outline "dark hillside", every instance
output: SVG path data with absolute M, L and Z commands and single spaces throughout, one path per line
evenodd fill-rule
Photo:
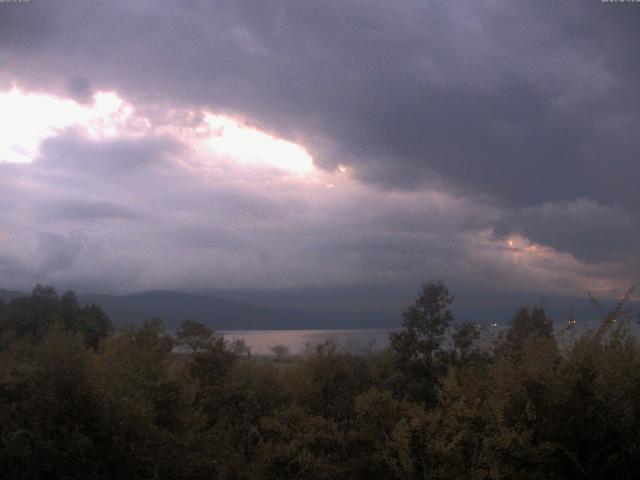
M 105 311 L 116 325 L 133 324 L 155 317 L 161 318 L 167 327 L 173 328 L 184 319 L 193 319 L 206 324 L 216 329 L 287 329 L 384 328 L 399 325 L 399 316 L 382 313 L 348 312 L 328 312 L 274 307 L 267 307 L 205 295 L 190 294 L 171 291 L 152 291 L 127 295 L 82 295 L 78 297 L 82 304 L 96 303 Z

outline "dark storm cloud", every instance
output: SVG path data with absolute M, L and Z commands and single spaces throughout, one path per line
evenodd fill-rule
M 497 215 L 493 210 L 442 194 L 425 192 L 385 193 L 351 182 L 329 190 L 320 182 L 287 184 L 243 166 L 238 174 L 226 169 L 225 175 L 184 167 L 183 149 L 161 139 L 123 139 L 98 142 L 71 130 L 47 141 L 36 160 L 27 164 L 0 164 L 0 176 L 4 190 L 0 244 L 2 251 L 2 282 L 26 289 L 35 282 L 48 282 L 83 289 L 126 291 L 154 288 L 256 288 L 391 282 L 414 285 L 419 283 L 427 272 L 442 272 L 444 263 L 450 275 L 465 276 L 465 269 L 451 260 L 454 256 L 466 257 L 469 241 Z M 158 161 L 137 161 L 136 151 L 156 151 Z M 123 156 L 129 158 L 130 168 L 120 168 Z M 174 151 L 181 152 L 178 161 L 172 157 Z M 466 225 L 470 215 L 476 220 Z
M 72 268 L 82 248 L 82 238 L 76 234 L 67 235 L 48 232 L 42 232 L 37 235 L 34 248 L 29 253 L 29 259 L 11 255 L 0 255 L 0 278 L 4 282 L 10 282 L 19 287 L 36 283 L 46 278 L 50 278 L 60 272 Z M 3 245 L 3 250 L 6 250 L 6 245 Z
M 92 176 L 103 175 L 107 178 L 111 175 L 133 174 L 149 167 L 161 168 L 166 162 L 167 158 L 180 152 L 181 146 L 178 142 L 167 138 L 105 140 L 98 142 L 89 141 L 82 135 L 72 131 L 44 141 L 41 147 L 39 162 L 43 172 L 49 171 L 69 174 L 75 177 L 86 175 Z
M 143 187 L 149 167 L 156 165 L 153 176 L 167 190 L 163 199 L 172 199 L 180 225 L 196 225 L 183 233 L 198 244 L 231 245 L 235 234 L 250 243 L 254 236 L 243 229 L 248 218 L 270 218 L 277 222 L 277 233 L 261 232 L 265 241 L 278 242 L 284 232 L 306 228 L 309 245 L 320 245 L 317 252 L 362 250 L 357 269 L 376 259 L 374 252 L 420 251 L 420 241 L 381 225 L 388 220 L 397 231 L 440 232 L 429 246 L 443 264 L 455 261 L 455 249 L 445 248 L 455 232 L 469 233 L 494 228 L 497 236 L 519 233 L 592 262 L 639 255 L 630 238 L 638 238 L 640 203 L 638 192 L 640 142 L 636 138 L 640 128 L 640 67 L 634 50 L 640 39 L 640 9 L 635 5 L 604 4 L 598 0 L 569 0 L 564 2 L 360 1 L 291 2 L 273 1 L 98 1 L 70 2 L 34 0 L 24 5 L 0 4 L 0 74 L 28 88 L 49 90 L 84 100 L 93 90 L 114 89 L 152 116 L 154 104 L 194 107 L 240 116 L 286 138 L 304 143 L 320 166 L 330 170 L 347 163 L 359 179 L 386 192 L 442 188 L 468 200 L 452 209 L 454 219 L 439 211 L 421 212 L 409 203 L 392 206 L 360 231 L 357 220 L 370 204 L 353 202 L 345 224 L 298 225 L 302 214 L 288 203 L 246 189 L 240 194 L 219 185 L 215 193 L 186 194 L 181 189 L 189 180 L 164 173 L 157 159 L 182 153 L 171 141 L 123 142 L 101 145 L 51 141 L 45 144 L 36 178 L 68 175 L 70 185 L 84 174 L 109 202 L 115 192 Z M 235 232 L 202 228 L 190 212 L 209 204 L 215 221 L 234 221 Z M 477 217 L 471 199 L 504 213 Z M 441 215 L 442 220 L 412 221 L 419 215 Z M 118 178 L 122 184 L 108 188 L 98 180 Z M 378 256 L 381 268 L 394 263 Z M 314 219 L 312 206 L 305 215 Z
M 8 258 L 3 255 L 0 255 L 0 274 L 3 278 L 20 277 L 24 275 L 24 266 L 19 264 L 16 260 L 12 258 Z
M 500 217 L 501 211 L 477 202 L 475 197 L 456 198 L 441 192 L 387 192 L 352 182 L 328 190 L 322 183 L 282 184 L 273 177 L 262 178 L 250 169 L 224 175 L 186 167 L 179 161 L 142 162 L 138 168 L 86 168 L 87 155 L 91 155 L 95 140 L 69 133 L 50 140 L 37 160 L 28 164 L 0 164 L 0 174 L 7 193 L 0 234 L 2 253 L 1 281 L 7 286 L 26 289 L 39 281 L 83 290 L 126 291 L 160 288 L 196 290 L 210 289 L 283 288 L 304 285 L 314 286 L 369 285 L 388 292 L 411 291 L 426 278 L 443 278 L 458 288 L 485 285 L 489 277 L 494 289 L 511 289 L 526 282 L 527 288 L 566 291 L 587 278 L 615 277 L 622 274 L 617 266 L 592 271 L 568 259 L 555 259 L 552 252 L 540 259 L 514 263 L 504 241 L 494 242 L 488 231 Z M 140 145 L 150 145 L 149 139 L 110 141 L 99 150 L 107 165 L 124 151 L 135 152 Z M 46 155 L 67 152 L 66 161 L 56 162 Z M 383 297 L 371 299 L 372 305 L 384 303 Z
M 72 267 L 80 252 L 82 245 L 82 239 L 77 235 L 62 235 L 54 233 L 41 233 L 38 238 L 38 247 L 35 254 L 39 256 L 38 275 L 49 275 L 54 274 L 59 271 L 68 269 Z
M 89 82 L 86 78 L 82 77 L 71 77 L 67 82 L 66 86 L 66 90 L 71 98 L 82 104 L 88 104 L 92 102 L 92 97 L 93 93 Z
M 82 201 L 73 199 L 71 200 L 64 200 L 57 202 L 49 202 L 40 209 L 41 221 L 81 221 L 104 220 L 122 219 L 131 220 L 138 218 L 130 209 L 107 201 Z
M 628 18 L 640 15 L 638 9 L 622 9 L 595 1 L 554 4 L 499 2 L 315 2 L 98 2 L 35 2 L 26 7 L 4 8 L 6 28 L 2 30 L 3 59 L 9 70 L 29 82 L 67 85 L 80 75 L 104 87 L 111 86 L 138 98 L 167 98 L 242 114 L 286 135 L 297 136 L 311 144 L 321 163 L 329 168 L 345 160 L 357 165 L 363 179 L 384 185 L 409 186 L 433 175 L 456 186 L 493 194 L 522 205 L 581 197 L 639 205 L 630 178 L 639 175 L 634 133 L 638 127 L 639 98 L 633 48 L 624 48 L 638 43 L 636 24 Z M 614 164 L 614 171 L 603 179 L 599 172 L 605 164 Z M 22 42 L 25 30 L 30 32 L 30 42 Z
M 599 261 L 621 259 L 627 259 L 638 254 L 638 226 L 640 221 L 637 214 L 633 214 L 618 206 L 609 207 L 586 199 L 579 199 L 573 202 L 547 203 L 540 206 L 526 208 L 506 215 L 496 229 L 499 234 L 507 235 L 513 232 L 521 233 L 533 241 L 551 246 L 559 250 L 574 253 L 577 257 L 587 261 Z

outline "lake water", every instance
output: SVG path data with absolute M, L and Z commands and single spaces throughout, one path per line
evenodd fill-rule
M 271 355 L 269 347 L 276 345 L 286 345 L 292 354 L 301 354 L 307 344 L 316 345 L 324 342 L 329 339 L 333 339 L 342 347 L 351 352 L 357 353 L 369 351 L 381 351 L 388 345 L 388 337 L 389 329 L 356 329 L 352 330 L 246 330 L 219 331 L 230 342 L 242 338 L 251 349 L 252 354 L 259 355 Z
M 271 355 L 270 347 L 276 345 L 284 345 L 288 347 L 291 354 L 299 354 L 303 352 L 307 344 L 316 345 L 324 342 L 329 339 L 333 339 L 343 348 L 352 353 L 378 352 L 387 347 L 389 343 L 388 335 L 391 329 L 345 329 L 343 330 L 235 330 L 220 331 L 229 342 L 239 339 L 243 339 L 254 355 Z M 507 327 L 507 324 L 495 324 L 479 325 L 483 338 L 490 338 Z M 578 334 L 585 329 L 596 329 L 600 322 L 585 322 L 577 325 L 574 330 L 574 334 Z M 557 323 L 554 328 L 557 334 L 567 333 L 567 323 Z M 640 326 L 635 322 L 630 325 L 632 333 L 640 339 Z

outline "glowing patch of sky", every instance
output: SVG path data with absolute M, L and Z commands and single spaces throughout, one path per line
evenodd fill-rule
M 191 165 L 231 162 L 235 166 L 233 176 L 218 176 L 220 181 L 233 183 L 234 174 L 258 185 L 268 185 L 261 182 L 261 175 L 276 171 L 292 174 L 283 176 L 288 194 L 305 198 L 313 196 L 315 202 L 324 201 L 329 202 L 326 207 L 330 213 L 332 202 L 339 202 L 342 206 L 370 191 L 351 177 L 349 166 L 339 165 L 334 172 L 325 172 L 315 168 L 312 157 L 302 146 L 270 134 L 229 117 L 205 112 L 202 121 L 189 124 L 171 122 L 154 125 L 152 119 L 143 116 L 114 92 L 101 92 L 94 95 L 92 105 L 82 105 L 70 100 L 48 95 L 30 93 L 14 88 L 0 93 L 0 162 L 30 162 L 36 158 L 43 140 L 59 135 L 66 128 L 75 128 L 94 141 L 110 138 L 168 135 L 191 147 L 193 156 L 203 157 L 192 163 L 194 159 L 184 160 Z M 603 279 L 569 254 L 558 252 L 546 246 L 534 244 L 524 237 L 515 236 L 497 241 L 490 232 L 485 232 L 474 246 L 468 260 L 473 263 L 491 263 L 492 267 L 509 272 L 514 268 L 529 279 L 538 279 L 538 287 L 543 290 L 551 285 L 555 291 L 575 291 L 576 287 L 597 292 L 610 292 L 619 287 L 610 279 Z M 179 117 L 197 118 L 201 112 L 176 111 Z M 397 201 L 397 194 L 388 194 L 384 203 Z M 325 200 L 317 188 L 332 190 Z M 334 186 L 346 186 L 340 193 Z M 281 182 L 273 187 L 280 191 Z M 0 231 L 0 240 L 7 239 Z
M 87 136 L 95 140 L 107 138 L 151 135 L 153 132 L 171 135 L 191 145 L 204 141 L 208 155 L 227 159 L 246 166 L 273 168 L 303 176 L 315 170 L 312 157 L 302 146 L 273 136 L 228 117 L 206 113 L 200 127 L 178 128 L 171 125 L 154 129 L 149 119 L 135 114 L 134 108 L 113 92 L 101 92 L 94 94 L 92 105 L 81 105 L 74 101 L 53 96 L 24 92 L 16 87 L 0 94 L 0 161 L 21 163 L 33 161 L 37 157 L 42 141 L 60 134 L 65 128 L 80 128 Z M 341 172 L 347 171 L 341 166 Z
M 93 104 L 89 106 L 81 105 L 71 100 L 63 99 L 50 95 L 26 93 L 17 88 L 0 93 L 0 161 L 21 163 L 32 161 L 38 154 L 39 146 L 43 140 L 55 136 L 64 129 L 72 127 L 82 127 L 88 135 L 94 138 L 110 137 L 119 135 L 123 126 L 132 113 L 132 108 L 113 92 L 100 92 L 95 94 Z
M 210 133 L 208 144 L 215 154 L 231 157 L 239 161 L 250 165 L 269 166 L 299 174 L 310 173 L 314 167 L 312 158 L 303 147 L 296 144 L 270 135 L 255 128 L 243 125 L 227 117 L 210 114 L 205 115 L 205 121 Z

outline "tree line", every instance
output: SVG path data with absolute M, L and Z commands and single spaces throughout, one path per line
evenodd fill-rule
M 81 306 L 72 291 L 59 296 L 52 288 L 37 286 L 30 296 L 0 303 L 0 471 L 6 479 L 510 479 L 640 479 L 640 348 L 630 329 L 624 299 L 591 330 L 556 332 L 543 307 L 521 308 L 503 333 L 488 334 L 471 323 L 455 323 L 450 307 L 454 298 L 442 282 L 428 282 L 404 313 L 402 328 L 390 334 L 390 347 L 381 353 L 353 354 L 332 341 L 309 347 L 303 355 L 280 363 L 255 359 L 241 342 L 231 344 L 206 325 L 187 319 L 175 333 L 168 334 L 157 319 L 115 330 L 99 306 Z

